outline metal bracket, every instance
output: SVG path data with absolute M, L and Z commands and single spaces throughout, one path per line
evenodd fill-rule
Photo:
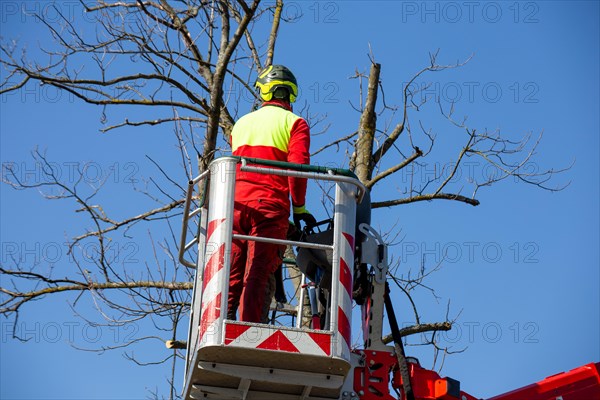
M 359 231 L 366 235 L 366 239 L 361 246 L 361 263 L 365 263 L 373 266 L 375 275 L 375 281 L 378 283 L 384 283 L 385 281 L 388 268 L 387 261 L 387 248 L 380 234 L 372 227 L 365 223 L 359 224 Z
M 361 263 L 371 265 L 373 269 L 373 279 L 371 291 L 371 299 L 363 307 L 363 314 L 365 318 L 364 325 L 364 340 L 366 349 L 382 351 L 388 351 L 389 347 L 382 341 L 383 321 L 383 304 L 388 267 L 387 256 L 387 246 L 379 233 L 368 224 L 363 223 L 359 225 L 359 230 L 364 234 L 366 238 L 361 245 Z
M 341 400 L 359 400 L 359 394 L 353 391 L 345 391 L 342 393 Z
M 250 386 L 251 382 L 251 380 L 247 379 L 242 379 L 238 387 L 238 391 L 242 392 L 241 393 L 241 400 L 246 400 Z
M 390 379 L 390 373 L 398 363 L 392 348 L 383 351 L 363 350 L 359 352 L 363 361 L 363 365 L 354 369 L 354 391 L 358 393 L 361 399 L 368 400 L 391 400 L 394 398 L 389 395 Z
M 300 400 L 305 400 L 309 399 L 309 395 L 311 390 L 312 390 L 312 386 L 306 386 L 303 391 L 301 395 Z

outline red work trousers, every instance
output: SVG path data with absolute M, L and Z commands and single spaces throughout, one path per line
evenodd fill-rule
M 233 319 L 237 309 L 239 313 L 239 320 L 249 322 L 261 322 L 261 316 L 264 302 L 270 300 L 265 298 L 266 290 L 270 275 L 274 273 L 276 269 L 281 262 L 280 245 L 271 244 L 253 241 L 233 240 L 232 247 L 229 290 L 228 307 L 228 318 Z M 235 202 L 234 210 L 233 233 L 245 235 L 285 239 L 288 228 L 289 211 L 275 203 L 260 199 L 246 202 Z

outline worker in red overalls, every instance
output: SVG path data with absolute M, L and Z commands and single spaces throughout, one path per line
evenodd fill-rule
M 259 109 L 240 118 L 234 126 L 231 136 L 232 154 L 238 156 L 305 164 L 310 162 L 309 148 L 310 144 L 309 127 L 306 121 L 292 112 L 292 105 L 298 94 L 297 80 L 289 69 L 281 65 L 273 65 L 264 69 L 259 75 L 255 84 L 263 103 Z M 302 221 L 308 224 L 315 223 L 315 219 L 305 208 L 306 179 L 245 172 L 240 171 L 238 166 L 235 191 L 233 233 L 238 234 L 285 239 L 289 224 L 290 194 L 296 226 Z M 262 309 L 267 299 L 266 290 L 270 277 L 281 263 L 280 245 L 251 241 L 233 240 L 232 246 L 228 308 L 228 319 L 235 319 L 235 312 L 239 310 L 239 319 L 248 322 L 261 322 Z

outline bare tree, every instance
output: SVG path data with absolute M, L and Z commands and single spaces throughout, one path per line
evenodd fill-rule
M 188 180 L 205 169 L 215 155 L 228 153 L 229 136 L 243 98 L 255 96 L 250 82 L 259 70 L 273 61 L 284 5 L 282 0 L 263 5 L 260 1 L 186 0 L 131 1 L 81 1 L 88 19 L 93 19 L 93 31 L 81 30 L 80 21 L 62 16 L 56 23 L 35 15 L 51 34 L 55 44 L 31 60 L 19 43 L 3 39 L 1 61 L 4 72 L 0 94 L 21 90 L 28 85 L 50 85 L 86 103 L 102 107 L 103 133 L 127 127 L 171 125 L 180 154 L 183 179 Z M 42 166 L 43 180 L 32 184 L 22 181 L 11 165 L 4 165 L 3 182 L 17 189 L 38 189 L 50 200 L 69 201 L 87 220 L 90 228 L 68 239 L 73 268 L 63 276 L 39 265 L 27 265 L 17 258 L 0 266 L 5 279 L 0 290 L 0 313 L 15 323 L 31 301 L 58 293 L 73 292 L 73 308 L 84 294 L 93 298 L 97 314 L 105 324 L 120 326 L 151 318 L 157 332 L 115 347 L 126 347 L 144 340 L 181 340 L 190 301 L 192 275 L 176 261 L 177 234 L 184 194 L 180 177 L 172 177 L 159 163 L 149 158 L 163 180 L 151 179 L 138 191 L 155 202 L 157 206 L 123 219 L 110 216 L 96 199 L 104 186 L 88 187 L 81 177 L 72 184 L 63 182 L 44 152 L 34 150 L 33 159 Z M 371 55 L 369 72 L 355 72 L 358 85 L 357 128 L 314 151 L 313 156 L 343 148 L 348 156 L 344 162 L 375 195 L 377 185 L 403 172 L 409 176 L 408 183 L 398 186 L 398 197 L 374 201 L 373 209 L 434 200 L 451 200 L 477 206 L 479 190 L 511 177 L 547 190 L 561 190 L 551 182 L 557 170 L 532 171 L 523 167 L 533 160 L 541 136 L 514 139 L 468 126 L 466 120 L 454 120 L 454 105 L 417 95 L 428 87 L 416 85 L 430 74 L 461 67 L 466 61 L 449 65 L 439 64 L 437 52 L 430 55 L 428 65 L 414 74 L 400 90 L 401 105 L 391 105 L 386 101 L 381 67 Z M 451 317 L 442 322 L 424 323 L 411 297 L 411 291 L 425 287 L 424 280 L 440 266 L 428 269 L 419 264 L 416 275 L 394 273 L 390 277 L 409 298 L 414 307 L 414 326 L 404 329 L 403 334 L 431 332 L 428 342 L 444 355 L 448 350 L 438 346 L 434 332 L 451 329 Z M 150 242 L 154 253 L 140 262 L 144 270 L 130 270 L 110 257 L 110 244 L 119 234 Z M 456 153 L 454 159 L 438 160 L 433 153 L 437 136 L 418 115 L 427 106 L 437 107 L 449 130 L 458 133 L 454 140 Z M 466 159 L 476 157 L 497 172 L 480 180 L 456 182 L 455 175 Z M 113 107 L 148 110 L 144 119 L 111 121 L 109 114 Z M 417 168 L 428 162 L 440 162 L 446 167 L 424 182 L 413 178 Z M 97 251 L 84 262 L 76 249 L 94 241 Z M 176 362 L 182 355 L 176 347 L 170 356 L 157 362 Z M 322 118 L 306 115 L 314 125 Z M 169 398 L 178 397 L 172 383 Z M 140 364 L 148 362 L 129 357 Z

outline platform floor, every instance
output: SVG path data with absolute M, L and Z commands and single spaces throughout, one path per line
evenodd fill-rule
M 288 373 L 294 373 L 303 372 L 321 375 L 320 379 L 331 380 L 338 382 L 347 376 L 351 364 L 342 359 L 324 356 L 316 356 L 278 351 L 244 348 L 232 346 L 204 346 L 197 352 L 192 363 L 194 367 L 188 374 L 185 397 L 187 399 L 191 398 L 194 387 L 211 387 L 237 389 L 243 385 L 242 378 L 222 373 L 219 369 L 220 365 L 244 367 L 263 368 L 267 373 L 272 369 L 276 380 L 278 370 Z M 313 386 L 309 391 L 310 397 L 338 399 L 340 395 L 341 383 L 338 388 L 324 387 L 318 387 L 319 379 L 312 379 L 308 382 L 301 383 L 283 378 L 281 382 L 274 381 L 272 376 L 269 381 L 251 380 L 249 388 L 250 392 L 264 392 L 294 395 L 300 397 L 306 390 L 306 386 Z M 214 366 L 214 370 L 210 367 Z

